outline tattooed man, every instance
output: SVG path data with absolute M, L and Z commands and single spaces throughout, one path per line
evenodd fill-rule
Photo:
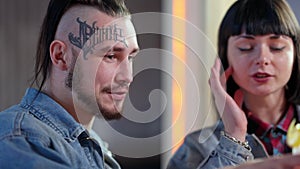
M 57 169 L 70 168 L 85 168 L 89 169 L 96 168 L 120 168 L 103 142 L 92 129 L 94 118 L 115 119 L 120 118 L 124 100 L 132 79 L 132 60 L 139 50 L 134 28 L 130 19 L 130 14 L 122 0 L 50 0 L 47 12 L 42 25 L 36 55 L 35 73 L 33 82 L 20 103 L 0 113 L 0 168 L 53 168 Z M 38 87 L 33 88 L 34 84 Z

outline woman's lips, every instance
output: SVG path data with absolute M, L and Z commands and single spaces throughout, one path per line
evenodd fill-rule
M 252 77 L 256 82 L 263 83 L 267 82 L 274 76 L 270 75 L 272 74 L 259 72 L 254 74 L 253 73 Z

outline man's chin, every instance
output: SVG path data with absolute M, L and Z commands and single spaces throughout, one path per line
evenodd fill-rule
M 125 101 L 113 102 L 114 103 L 108 102 L 101 102 L 101 100 L 99 99 L 97 99 L 98 107 L 100 111 L 101 115 L 98 116 L 101 118 L 103 118 L 107 120 L 113 120 L 120 119 L 122 116 L 121 112 L 123 111 L 123 102 Z M 103 117 L 100 116 L 102 115 Z
M 115 113 L 109 112 L 101 112 L 103 117 L 104 117 L 105 120 L 117 120 L 121 118 L 122 118 L 122 117 L 121 113 L 113 112 Z
M 109 120 L 116 120 L 121 118 L 122 116 L 121 112 L 123 108 L 119 108 L 119 109 L 114 108 L 110 110 L 109 109 L 105 109 L 104 107 L 99 106 L 100 111 L 104 119 Z

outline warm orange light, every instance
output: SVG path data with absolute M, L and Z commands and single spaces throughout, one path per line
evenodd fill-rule
M 186 14 L 185 8 L 186 10 L 185 5 L 186 5 L 185 0 L 173 0 L 173 4 L 172 11 L 173 15 L 183 18 L 185 18 Z
M 172 28 L 173 32 L 173 36 L 178 38 L 173 38 L 172 45 L 172 51 L 174 56 L 179 58 L 173 60 L 172 66 L 173 76 L 176 81 L 176 83 L 173 79 L 172 86 L 172 123 L 173 127 L 172 134 L 172 145 L 177 144 L 177 146 L 172 149 L 173 154 L 179 147 L 183 141 L 184 134 L 185 130 L 185 118 L 182 114 L 184 110 L 184 106 L 183 102 L 185 97 L 185 69 L 184 65 L 185 65 L 175 60 L 179 60 L 186 64 L 186 51 L 184 43 L 185 37 L 185 26 L 184 22 L 177 22 L 174 17 Z M 176 17 L 183 19 L 187 18 L 186 17 L 185 4 L 185 0 L 173 0 L 172 10 L 172 14 Z

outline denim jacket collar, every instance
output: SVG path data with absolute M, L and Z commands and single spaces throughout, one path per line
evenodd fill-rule
M 63 137 L 68 141 L 73 141 L 85 130 L 83 126 L 77 122 L 75 120 L 65 109 L 51 98 L 45 94 L 33 88 L 26 89 L 26 93 L 21 102 L 20 105 L 24 108 L 29 110 L 31 114 L 33 114 L 36 118 L 40 120 L 52 128 L 59 134 Z

